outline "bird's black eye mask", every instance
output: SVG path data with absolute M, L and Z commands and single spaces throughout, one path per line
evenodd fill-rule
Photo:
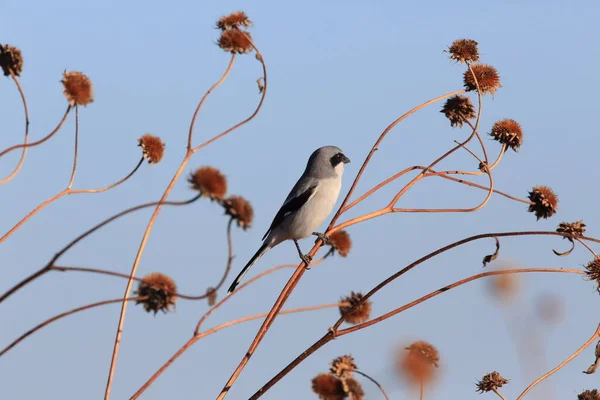
M 351 161 L 342 153 L 340 152 L 332 156 L 330 160 L 331 164 L 334 168 L 341 163 L 348 163 Z

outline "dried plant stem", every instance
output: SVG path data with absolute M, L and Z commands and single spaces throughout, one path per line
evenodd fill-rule
M 492 391 L 498 395 L 502 400 L 506 400 L 506 398 L 496 389 L 492 389 Z
M 1 180 L 0 179 L 0 184 L 6 183 L 13 179 L 19 171 L 23 164 L 26 156 L 27 150 L 27 146 L 29 138 L 29 116 L 28 107 L 25 95 L 23 90 L 17 78 L 12 70 L 10 70 L 10 74 L 17 88 L 21 98 L 23 104 L 25 121 L 25 130 L 24 145 L 19 162 L 11 174 L 7 177 Z
M 145 295 L 140 297 L 135 297 L 124 299 L 120 298 L 116 299 L 102 301 L 93 303 L 64 312 L 48 319 L 37 325 L 23 334 L 0 352 L 0 357 L 10 350 L 22 341 L 37 331 L 46 326 L 58 320 L 70 315 L 93 308 L 109 304 L 118 303 L 125 301 L 134 301 L 147 299 Z
M 131 400 L 137 399 L 174 361 L 190 347 L 199 340 L 230 326 L 236 325 L 245 322 L 262 318 L 268 315 L 268 312 L 255 315 L 249 316 L 230 321 L 222 324 L 203 332 L 196 334 L 190 339 L 142 386 L 130 399 Z M 306 307 L 298 308 L 287 310 L 282 310 L 279 314 L 283 315 L 318 310 L 332 308 L 349 305 L 343 301 L 342 303 L 337 303 Z
M 227 225 L 227 234 L 226 232 L 227 241 L 228 253 L 226 265 L 224 272 L 220 280 L 217 285 L 209 290 L 206 295 L 207 296 L 213 291 L 218 291 L 225 281 L 226 280 L 231 268 L 233 259 L 234 258 L 233 253 L 233 248 L 231 234 L 231 229 L 234 219 L 230 218 Z
M 354 370 L 354 372 L 358 374 L 363 376 L 368 379 L 372 382 L 379 388 L 386 400 L 390 400 L 390 399 L 385 390 L 375 379 L 365 373 L 358 370 Z
M 575 238 L 575 240 L 579 242 L 581 244 L 590 252 L 595 256 L 593 257 L 597 257 L 598 255 L 589 245 L 579 238 Z
M 420 400 L 424 400 L 424 394 L 425 384 L 423 379 L 421 379 L 420 384 Z
M 68 106 L 66 111 L 56 128 L 52 131 L 46 136 L 38 141 L 34 142 L 15 145 L 6 149 L 0 153 L 0 157 L 1 157 L 10 152 L 17 149 L 22 148 L 28 148 L 36 146 L 41 144 L 48 140 L 58 132 L 64 124 L 71 109 L 71 106 Z
M 579 355 L 579 354 L 600 337 L 600 326 L 599 324 L 594 333 L 586 343 L 585 343 L 576 351 L 564 361 L 556 367 L 543 375 L 527 387 L 519 396 L 516 400 L 521 400 L 531 389 L 544 380 L 562 368 L 570 362 Z
M 78 154 L 78 142 L 79 124 L 78 111 L 78 107 L 79 106 L 75 105 L 75 127 L 74 148 L 73 165 L 71 174 L 69 182 L 65 191 L 69 191 L 73 185 L 76 173 L 77 168 Z

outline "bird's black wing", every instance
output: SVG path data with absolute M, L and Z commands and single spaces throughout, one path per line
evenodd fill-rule
M 297 183 L 288 196 L 288 197 L 274 218 L 269 228 L 262 239 L 264 241 L 273 228 L 281 224 L 286 217 L 292 213 L 300 209 L 314 194 L 317 188 L 318 182 L 313 180 L 312 182 L 303 184 Z

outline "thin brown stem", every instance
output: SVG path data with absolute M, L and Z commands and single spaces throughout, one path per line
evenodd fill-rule
M 502 400 L 506 400 L 506 398 L 496 389 L 492 389 L 493 392 L 499 396 Z
M 233 253 L 233 248 L 231 234 L 231 230 L 234 219 L 230 218 L 227 225 L 227 232 L 226 232 L 228 252 L 227 260 L 225 269 L 221 279 L 215 287 L 211 288 L 213 290 L 217 292 L 226 280 L 231 268 L 233 259 L 234 258 Z
M 577 241 L 585 247 L 594 257 L 598 257 L 598 255 L 589 245 L 579 238 L 575 238 L 576 242 Z
M 561 369 L 579 355 L 584 350 L 596 340 L 600 337 L 600 326 L 599 324 L 594 333 L 587 342 L 560 364 L 540 377 L 527 387 L 519 396 L 516 400 L 521 400 L 531 389 L 544 380 L 556 372 Z
M 381 385 L 373 378 L 365 373 L 358 370 L 354 370 L 354 372 L 358 374 L 363 376 L 372 382 L 379 388 L 386 400 L 390 400 L 390 399 L 382 385 Z
M 79 106 L 75 105 L 75 129 L 74 148 L 73 165 L 71 174 L 69 182 L 66 190 L 69 191 L 73 185 L 76 173 L 77 168 L 78 156 L 78 142 L 79 124 L 78 111 L 78 107 Z
M 424 400 L 424 395 L 425 383 L 423 379 L 421 379 L 420 384 L 420 400 Z

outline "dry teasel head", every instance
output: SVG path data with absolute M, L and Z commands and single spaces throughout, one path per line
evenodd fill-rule
M 344 321 L 353 324 L 358 324 L 364 322 L 368 320 L 370 316 L 372 307 L 371 303 L 368 299 L 362 303 L 356 308 L 352 312 L 348 313 L 349 310 L 363 298 L 362 294 L 358 292 L 356 293 L 352 291 L 350 295 L 340 299 L 340 302 L 349 303 L 349 305 L 344 305 L 339 307 L 340 313 L 344 319 Z
M 561 222 L 557 227 L 556 232 L 561 233 L 572 235 L 575 237 L 580 237 L 584 235 L 587 226 L 583 223 L 583 219 L 582 220 L 569 223 L 565 222 Z M 572 240 L 572 238 L 566 237 L 562 237 L 567 239 Z
M 141 138 L 138 139 L 138 144 L 142 149 L 143 157 L 147 159 L 149 164 L 156 163 L 160 162 L 162 158 L 164 153 L 165 145 L 159 137 L 148 134 L 144 134 Z
M 585 265 L 585 269 L 587 270 L 587 274 L 586 278 L 590 281 L 595 281 L 596 283 L 598 293 L 600 293 L 600 256 L 596 256 L 596 257 Z
M 464 122 L 465 122 L 476 117 L 476 111 L 470 99 L 465 96 L 457 95 L 447 99 L 441 111 L 450 121 L 452 127 L 459 126 L 457 127 L 462 127 Z
M 439 352 L 434 346 L 424 341 L 418 341 L 405 348 L 398 361 L 398 368 L 408 380 L 412 384 L 428 383 L 433 379 L 435 372 L 435 368 L 439 368 Z
M 231 30 L 226 30 L 222 32 L 217 44 L 222 49 L 228 52 L 242 54 L 250 52 L 254 49 L 251 40 L 251 36 L 248 32 L 235 29 Z
M 529 199 L 533 204 L 530 205 L 528 211 L 535 213 L 537 220 L 542 218 L 546 219 L 557 213 L 558 197 L 549 187 L 538 185 L 533 188 L 531 192 L 529 192 Z
M 346 394 L 350 400 L 364 400 L 364 392 L 360 383 L 356 379 L 352 378 L 347 378 L 342 380 L 343 389 Z
M 331 366 L 330 371 L 335 375 L 340 378 L 348 378 L 352 376 L 354 371 L 358 368 L 354 362 L 354 358 L 350 355 L 344 355 L 334 359 L 330 364 Z
M 223 31 L 228 30 L 239 28 L 241 27 L 246 28 L 250 27 L 252 24 L 247 15 L 242 11 L 238 11 L 222 17 L 218 20 L 216 24 L 217 28 L 223 30 Z
M 485 392 L 494 391 L 501 387 L 509 382 L 506 378 L 502 377 L 497 371 L 493 371 L 493 372 L 485 375 L 476 385 L 477 387 L 477 391 L 481 392 L 481 393 Z
M 165 313 L 169 311 L 171 306 L 175 306 L 176 297 L 174 293 L 176 292 L 176 286 L 173 280 L 167 276 L 161 273 L 150 273 L 143 278 L 135 292 L 139 296 L 144 296 L 146 299 L 136 301 L 136 304 L 142 303 L 146 312 L 154 311 L 155 316 L 159 309 Z
M 19 76 L 22 72 L 24 62 L 23 61 L 21 50 L 13 46 L 9 45 L 0 46 L 0 66 L 2 69 L 5 76 L 10 76 L 12 72 L 15 76 Z
M 510 148 L 514 151 L 518 151 L 523 142 L 523 133 L 520 124 L 511 119 L 504 119 L 494 123 L 489 134 L 493 139 Z
M 450 53 L 450 59 L 454 60 L 458 62 L 477 62 L 479 59 L 478 44 L 476 41 L 469 39 L 459 39 L 454 41 L 448 49 L 447 52 Z
M 352 246 L 352 242 L 348 233 L 344 230 L 340 230 L 331 234 L 328 238 L 328 243 L 331 247 L 330 253 L 332 254 L 336 251 L 343 257 L 347 256 Z
M 467 91 L 477 91 L 477 85 L 473 76 L 474 74 L 482 94 L 490 93 L 490 94 L 494 95 L 496 90 L 501 87 L 500 77 L 496 69 L 492 66 L 484 64 L 473 64 L 471 67 L 473 74 L 468 68 L 464 75 L 464 86 Z
M 254 214 L 253 209 L 251 205 L 247 200 L 240 196 L 231 196 L 224 200 L 222 204 L 225 210 L 225 213 L 230 216 L 236 221 L 238 226 L 245 230 L 250 227 L 253 220 Z
M 342 400 L 346 398 L 346 394 L 341 380 L 335 376 L 331 374 L 327 373 L 321 373 L 312 379 L 312 390 L 318 395 L 320 399 L 325 400 Z
M 64 90 L 64 94 L 71 106 L 80 105 L 85 106 L 94 101 L 93 94 L 93 86 L 90 79 L 82 73 L 73 71 L 69 72 L 64 71 L 62 82 Z
M 212 200 L 222 200 L 226 194 L 227 190 L 227 182 L 226 177 L 217 169 L 209 166 L 205 166 L 199 168 L 190 175 L 188 182 L 192 184 L 192 189 L 200 192 L 204 196 L 208 197 Z
M 596 389 L 592 389 L 594 390 L 587 390 L 578 395 L 578 400 L 600 400 L 600 392 Z

